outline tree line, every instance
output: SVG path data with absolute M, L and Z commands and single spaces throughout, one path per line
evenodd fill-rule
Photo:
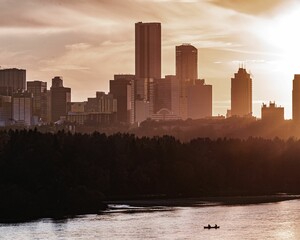
M 110 136 L 97 132 L 90 134 L 73 134 L 62 131 L 55 133 L 42 133 L 35 130 L 0 131 L 0 221 L 23 220 L 42 217 L 58 217 L 66 215 L 85 213 L 94 213 L 105 208 L 104 200 L 152 196 L 185 197 L 274 194 L 283 192 L 288 193 L 299 193 L 300 179 L 300 141 L 295 139 L 283 140 L 276 138 L 272 140 L 260 138 L 236 139 L 221 138 L 213 140 L 206 138 L 194 139 L 188 142 L 182 142 L 172 136 L 152 137 L 137 137 L 131 134 L 115 134 Z

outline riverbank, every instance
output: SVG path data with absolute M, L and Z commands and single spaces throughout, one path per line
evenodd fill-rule
M 108 206 L 113 205 L 125 205 L 135 207 L 148 207 L 161 206 L 178 207 L 193 206 L 226 205 L 239 205 L 258 204 L 278 202 L 285 201 L 300 199 L 300 195 L 294 195 L 281 194 L 277 195 L 273 195 L 253 196 L 242 196 L 220 197 L 210 197 L 188 198 L 176 198 L 172 199 L 172 198 L 165 199 L 161 198 L 155 199 L 142 199 L 126 200 L 104 201 Z
M 110 210 L 115 209 L 121 210 L 131 208 L 168 207 L 196 207 L 194 206 L 202 207 L 224 205 L 242 205 L 257 204 L 270 203 L 293 200 L 300 199 L 300 195 L 290 195 L 283 194 L 279 195 L 249 196 L 214 197 L 183 198 L 149 198 L 125 200 L 103 201 L 97 204 L 93 200 L 93 204 L 83 204 L 82 201 L 80 208 L 70 210 L 67 206 L 64 210 L 61 208 L 50 212 L 50 209 L 39 212 L 35 208 L 31 213 L 29 208 L 25 211 L 20 209 L 18 213 L 15 208 L 10 215 L 6 211 L 6 214 L 0 217 L 0 223 L 8 223 L 29 222 L 44 218 L 61 219 L 66 219 L 88 214 L 101 214 Z

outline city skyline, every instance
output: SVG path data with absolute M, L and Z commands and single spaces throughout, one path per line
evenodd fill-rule
M 2 46 L 0 61 L 2 68 L 15 67 L 27 69 L 27 81 L 38 80 L 47 81 L 49 86 L 53 76 L 62 75 L 67 86 L 73 88 L 72 101 L 83 101 L 97 90 L 108 92 L 109 81 L 115 73 L 134 73 L 134 22 L 162 22 L 162 76 L 166 75 L 175 74 L 175 47 L 183 43 L 190 43 L 198 49 L 198 72 L 199 78 L 204 78 L 208 84 L 213 84 L 213 115 L 225 114 L 230 105 L 230 81 L 240 62 L 244 62 L 247 70 L 253 73 L 253 111 L 255 116 L 260 116 L 261 105 L 270 101 L 274 101 L 285 108 L 286 118 L 291 118 L 292 92 L 292 82 L 294 74 L 299 72 L 295 57 L 298 52 L 297 44 L 298 34 L 292 29 L 296 21 L 299 8 L 296 1 L 265 1 L 261 3 L 254 1 L 250 3 L 238 3 L 231 1 L 143 1 L 118 1 L 87 1 L 83 3 L 77 0 L 71 4 L 67 1 L 51 1 L 51 3 L 41 3 L 37 1 L 27 1 L 16 6 L 17 1 L 1 1 L 1 15 L 4 19 L 0 30 L 1 38 L 0 42 Z M 40 17 L 46 7 L 48 11 L 42 19 Z M 60 14 L 60 18 L 53 19 L 54 12 Z M 271 27 L 276 24 L 278 33 Z M 278 32 L 283 32 L 285 36 L 280 36 Z M 135 9 L 131 15 L 128 13 Z M 11 17 L 5 17 L 8 13 Z M 179 21 L 184 17 L 185 21 Z

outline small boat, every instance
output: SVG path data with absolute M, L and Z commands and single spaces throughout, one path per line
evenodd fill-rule
M 221 227 L 216 225 L 214 226 L 212 226 L 208 225 L 209 226 L 204 226 L 204 229 L 218 229 Z

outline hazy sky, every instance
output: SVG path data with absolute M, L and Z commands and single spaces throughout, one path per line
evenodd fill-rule
M 190 43 L 198 48 L 199 68 L 199 78 L 205 78 L 207 83 L 213 85 L 213 115 L 226 114 L 226 109 L 230 107 L 230 80 L 238 68 L 240 62 L 244 62 L 247 68 L 253 75 L 253 85 L 254 115 L 259 116 L 262 102 L 276 101 L 278 105 L 284 106 L 286 118 L 291 118 L 292 82 L 293 74 L 300 73 L 300 32 L 299 28 L 300 18 L 300 1 L 292 0 L 102 0 L 0 0 L 0 67 L 15 67 L 27 69 L 27 80 L 40 80 L 48 82 L 48 88 L 53 77 L 58 75 L 64 77 L 64 85 L 72 88 L 72 101 L 81 101 L 94 96 L 96 91 L 108 91 L 109 80 L 117 73 L 134 73 L 134 23 L 140 21 L 144 22 L 157 21 L 162 23 L 162 74 L 175 74 L 175 46 L 184 43 Z

